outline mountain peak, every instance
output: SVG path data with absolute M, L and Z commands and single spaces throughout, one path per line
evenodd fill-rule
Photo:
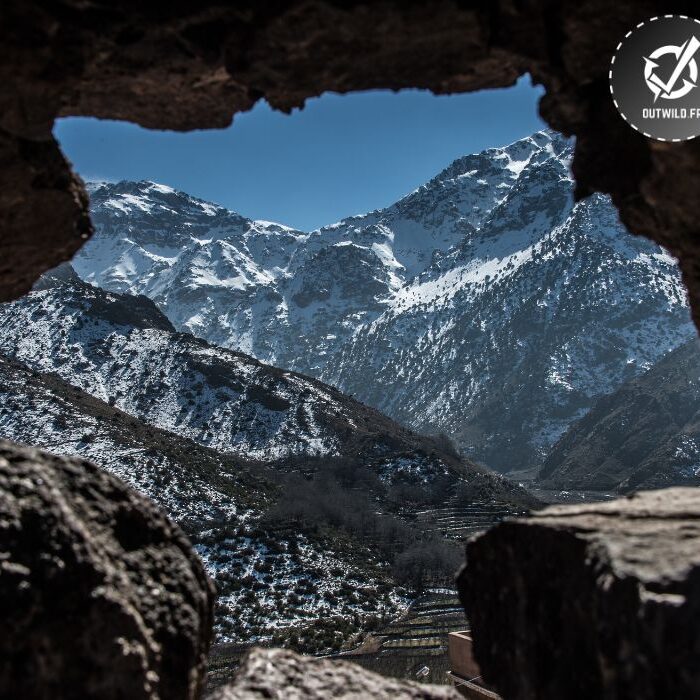
M 483 178 L 497 174 L 502 174 L 512 180 L 516 178 L 530 162 L 539 162 L 553 156 L 563 159 L 570 160 L 573 148 L 573 141 L 550 129 L 545 129 L 501 147 L 493 147 L 458 158 L 423 186 L 428 187 L 432 184 L 463 177 Z
M 220 206 L 165 185 L 147 180 L 136 181 L 122 180 L 118 182 L 95 182 L 89 184 L 88 189 L 93 210 L 103 208 L 112 210 L 117 216 L 138 214 L 142 216 L 157 215 L 170 212 L 175 207 L 181 210 L 186 210 L 191 216 L 230 217 L 243 220 L 243 217 Z

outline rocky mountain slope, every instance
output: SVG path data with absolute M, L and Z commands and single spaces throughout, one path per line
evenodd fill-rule
M 489 517 L 498 518 L 534 503 L 532 498 L 506 480 L 456 456 L 447 443 L 420 436 L 321 382 L 295 373 L 272 368 L 238 352 L 218 348 L 189 334 L 177 333 L 150 299 L 113 293 L 85 284 L 66 266 L 49 275 L 25 298 L 0 306 L 0 399 L 0 436 L 91 459 L 152 497 L 189 532 L 220 589 L 218 623 L 220 641 L 237 643 L 270 638 L 312 651 L 336 648 L 371 622 L 391 613 L 402 603 L 400 590 L 449 582 L 459 551 L 450 541 L 483 518 L 467 508 L 445 522 L 441 507 L 486 505 Z M 291 612 L 277 628 L 268 624 L 278 606 L 291 604 Z
M 692 335 L 685 293 L 675 261 L 659 247 L 624 232 L 608 199 L 597 195 L 575 204 L 569 168 L 571 144 L 552 132 L 541 132 L 513 144 L 460 158 L 433 179 L 392 206 L 306 234 L 269 222 L 256 222 L 154 183 L 92 184 L 92 209 L 98 232 L 74 260 L 81 278 L 114 291 L 148 295 L 176 327 L 282 367 L 312 374 L 422 432 L 444 432 L 455 438 L 465 453 L 503 472 L 537 467 L 566 428 L 588 411 L 596 399 L 641 373 Z
M 340 547 L 300 527 L 297 532 L 268 533 L 261 521 L 280 498 L 279 488 L 252 465 L 147 424 L 74 387 L 53 374 L 41 373 L 0 355 L 0 436 L 19 442 L 41 446 L 58 454 L 78 455 L 92 461 L 150 497 L 186 530 L 220 591 L 215 615 L 218 642 L 251 642 L 268 639 L 289 629 L 315 625 L 320 633 L 318 647 L 338 645 L 369 621 L 394 613 L 403 601 L 389 567 L 359 541 L 347 541 Z M 283 603 L 286 615 L 278 616 L 275 611 Z M 307 646 L 315 650 L 315 639 L 309 638 Z
M 353 336 L 340 353 L 335 370 L 327 379 L 403 422 L 426 431 L 440 429 L 455 437 L 466 453 L 503 472 L 535 466 L 570 423 L 585 414 L 595 400 L 641 372 L 693 334 L 682 286 L 673 260 L 644 241 L 624 235 L 607 200 L 596 196 L 572 206 L 563 162 L 556 158 L 523 172 L 516 192 L 509 195 L 477 237 L 452 252 L 449 262 L 440 261 L 397 295 L 391 309 Z M 385 391 L 393 382 L 401 384 L 398 391 Z
M 673 485 L 700 485 L 700 345 L 693 339 L 666 356 L 644 374 L 623 384 L 617 391 L 598 400 L 589 413 L 570 427 L 550 452 L 539 475 L 543 485 L 555 488 L 572 488 L 627 491 L 635 489 L 661 488 Z
M 83 283 L 67 265 L 44 277 L 35 290 L 22 299 L 0 306 L 0 352 L 39 371 L 55 373 L 73 385 L 144 422 L 169 431 L 208 447 L 249 461 L 285 465 L 314 458 L 359 457 L 372 462 L 386 480 L 391 481 L 400 470 L 396 455 L 421 456 L 407 471 L 420 481 L 448 478 L 469 481 L 477 489 L 493 490 L 494 494 L 519 491 L 499 476 L 459 458 L 437 439 L 421 436 L 316 379 L 271 367 L 241 353 L 216 347 L 189 334 L 174 332 L 168 320 L 149 299 L 114 293 Z

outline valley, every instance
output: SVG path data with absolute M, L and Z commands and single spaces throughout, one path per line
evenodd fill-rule
M 655 244 L 625 232 L 609 199 L 598 194 L 575 202 L 570 171 L 573 144 L 553 132 L 543 131 L 504 147 L 459 158 L 424 185 L 387 208 L 352 217 L 308 233 L 277 224 L 252 220 L 169 188 L 149 182 L 91 183 L 92 215 L 98 231 L 72 262 L 80 278 L 112 291 L 147 295 L 175 327 L 276 366 L 314 376 L 419 432 L 448 435 L 467 457 L 501 473 L 538 472 L 556 441 L 601 398 L 642 373 L 694 335 L 685 292 L 675 260 Z

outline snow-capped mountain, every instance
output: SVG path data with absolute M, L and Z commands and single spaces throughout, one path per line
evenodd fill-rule
M 437 439 L 421 436 L 399 425 L 391 419 L 313 378 L 268 366 L 242 353 L 216 347 L 190 334 L 175 333 L 167 319 L 147 297 L 135 297 L 107 291 L 82 282 L 67 264 L 42 278 L 34 291 L 17 301 L 0 305 L 0 352 L 38 371 L 55 373 L 74 386 L 141 421 L 242 460 L 285 468 L 318 460 L 322 465 L 337 457 L 359 458 L 389 485 L 409 474 L 416 485 L 416 494 L 434 482 L 469 485 L 476 493 L 482 491 L 502 498 L 523 493 L 498 476 L 452 454 Z
M 145 183 L 92 184 L 92 212 L 98 231 L 74 260 L 81 278 L 111 290 L 151 297 L 178 330 L 186 330 L 220 345 L 246 352 L 263 361 L 316 376 L 416 429 L 451 434 L 467 454 L 501 471 L 535 467 L 568 425 L 586 412 L 595 400 L 644 370 L 693 334 L 685 294 L 675 262 L 659 247 L 624 231 L 610 202 L 599 194 L 575 204 L 569 168 L 572 144 L 548 130 L 509 145 L 459 159 L 426 184 L 389 207 L 305 234 L 277 224 L 253 221 L 160 185 Z
M 147 295 L 165 313 L 178 330 L 190 332 L 223 347 L 240 350 L 271 364 L 320 376 L 345 340 L 359 328 L 382 313 L 397 292 L 433 262 L 473 233 L 505 195 L 527 163 L 541 161 L 566 146 L 563 140 L 543 132 L 508 147 L 461 158 L 426 184 L 388 208 L 353 217 L 308 234 L 265 221 L 253 221 L 215 205 L 151 182 L 90 183 L 91 215 L 97 231 L 72 262 L 81 278 L 113 291 Z

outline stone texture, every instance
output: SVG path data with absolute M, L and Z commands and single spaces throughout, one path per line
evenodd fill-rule
M 30 289 L 36 278 L 36 271 L 47 266 L 52 267 L 72 257 L 93 231 L 87 211 L 88 197 L 82 182 L 71 170 L 54 140 L 32 140 L 0 132 L 0 301 L 19 297 Z
M 467 563 L 457 583 L 475 637 L 475 655 L 487 682 L 496 687 L 506 700 L 589 700 L 594 697 L 606 700 L 669 698 L 680 700 L 700 697 L 700 633 L 697 622 L 700 617 L 700 489 L 680 488 L 642 493 L 602 504 L 550 507 L 525 519 L 508 521 L 475 538 L 467 545 Z
M 450 687 L 404 682 L 378 675 L 350 662 L 329 660 L 302 656 L 287 650 L 254 648 L 247 655 L 233 682 L 208 696 L 208 700 L 328 700 L 332 698 L 339 700 L 433 700 L 457 700 L 462 697 Z
M 0 5 L 0 35 L 4 54 L 0 69 L 0 139 L 10 145 L 2 148 L 2 170 L 13 175 L 0 180 L 0 217 L 1 243 L 0 301 L 17 297 L 46 269 L 71 256 L 89 230 L 84 198 L 54 144 L 50 129 L 57 115 L 85 115 L 130 120 L 152 128 L 183 129 L 224 127 L 235 113 L 248 109 L 263 96 L 272 106 L 286 111 L 327 90 L 342 92 L 374 88 L 426 87 L 439 94 L 507 86 L 528 70 L 546 89 L 540 112 L 551 126 L 578 139 L 573 168 L 581 197 L 595 190 L 610 193 L 629 229 L 658 241 L 679 257 L 697 322 L 700 318 L 700 197 L 700 140 L 668 145 L 648 140 L 631 129 L 616 112 L 609 95 L 607 74 L 612 53 L 623 35 L 640 21 L 657 14 L 692 11 L 693 5 L 684 0 L 623 0 L 617 3 L 601 0 L 501 0 L 490 2 L 443 0 L 434 3 L 295 0 L 283 3 L 219 2 L 136 3 L 131 0 L 60 0 L 48 4 L 39 0 L 8 0 Z M 56 205 L 59 215 L 45 226 Z
M 172 700 L 197 698 L 203 683 L 212 625 L 213 588 L 186 537 L 156 507 L 112 476 L 83 460 L 57 457 L 0 440 L 0 616 L 4 633 L 0 635 L 0 697 L 54 700 L 76 698 Z

